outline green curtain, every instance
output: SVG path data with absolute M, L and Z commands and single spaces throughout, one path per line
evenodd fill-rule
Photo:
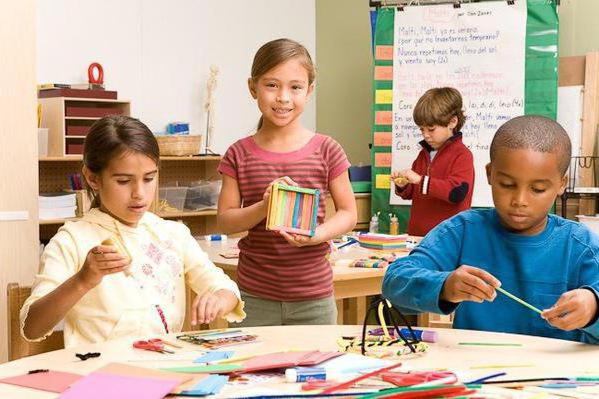
M 558 20 L 556 2 L 552 0 L 527 0 L 527 20 L 525 46 L 525 114 L 539 114 L 555 119 L 557 114 L 558 62 Z M 380 212 L 379 225 L 379 231 L 387 234 L 389 226 L 389 212 L 398 215 L 401 231 L 405 233 L 410 210 L 410 206 L 397 206 L 389 204 L 389 189 L 381 189 L 376 187 L 376 176 L 380 174 L 390 174 L 390 168 L 375 167 L 375 158 L 377 153 L 391 153 L 391 146 L 375 146 L 374 133 L 392 132 L 392 126 L 376 124 L 375 115 L 376 111 L 392 111 L 392 104 L 378 104 L 374 101 L 371 115 L 372 125 L 371 139 L 373 144 L 371 151 L 372 179 L 372 196 L 371 209 L 372 213 Z M 394 46 L 394 8 L 381 8 L 378 12 L 374 37 L 375 46 Z M 385 89 L 392 89 L 393 85 L 392 81 L 373 79 L 373 100 L 376 90 Z M 388 66 L 393 65 L 393 60 L 381 60 L 374 58 L 374 66 Z

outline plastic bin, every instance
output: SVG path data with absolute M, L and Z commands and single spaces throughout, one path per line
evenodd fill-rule
M 216 208 L 218 199 L 222 185 L 222 181 L 200 181 L 190 186 L 187 192 L 187 196 L 185 202 L 185 208 L 191 210 L 213 209 Z
M 188 189 L 188 186 L 176 186 L 170 187 L 159 187 L 159 199 L 167 202 L 169 206 L 177 209 L 183 211 Z

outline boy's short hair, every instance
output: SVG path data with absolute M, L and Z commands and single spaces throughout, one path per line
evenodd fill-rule
M 426 91 L 420 98 L 414 108 L 413 113 L 414 122 L 419 126 L 448 126 L 454 115 L 458 120 L 457 124 L 453 131 L 458 132 L 463 126 L 466 119 L 463 110 L 463 104 L 461 94 L 457 89 L 450 87 L 444 87 L 440 88 L 433 88 Z
M 551 153 L 556 153 L 558 160 L 558 170 L 564 176 L 570 164 L 571 154 L 571 142 L 567 133 L 561 125 L 552 119 L 538 115 L 526 115 L 513 118 L 499 127 L 492 141 L 490 148 L 490 158 L 492 162 L 501 147 L 512 149 L 531 149 L 538 152 Z

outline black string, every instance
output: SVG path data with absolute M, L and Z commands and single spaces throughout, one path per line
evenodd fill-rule
M 74 355 L 79 358 L 81 361 L 85 361 L 91 358 L 96 358 L 100 356 L 102 354 L 98 352 L 87 352 L 89 353 L 81 354 L 78 353 Z

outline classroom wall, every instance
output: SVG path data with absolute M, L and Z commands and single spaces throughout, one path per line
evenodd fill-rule
M 6 287 L 9 282 L 28 284 L 32 281 L 38 264 L 39 249 L 38 241 L 37 206 L 38 178 L 37 169 L 37 141 L 35 79 L 35 0 L 0 0 L 0 90 L 0 212 L 17 211 L 28 211 L 28 218 L 24 220 L 10 221 L 0 220 L 0 283 L 1 291 L 0 297 L 0 363 L 7 361 L 7 302 Z
M 318 131 L 332 136 L 343 146 L 352 164 L 370 164 L 370 151 L 368 147 L 370 140 L 372 95 L 371 91 L 372 71 L 369 8 L 367 0 L 317 0 L 316 5 L 317 101 L 316 126 Z
M 316 43 L 318 63 L 318 82 L 316 127 L 319 131 L 332 135 L 343 145 L 352 163 L 370 163 L 370 154 L 367 147 L 370 140 L 371 81 L 372 77 L 370 46 L 371 37 L 368 10 L 368 0 L 317 0 L 316 5 Z M 562 0 L 559 8 L 560 26 L 560 56 L 582 55 L 590 51 L 599 51 L 599 25 L 596 21 L 596 17 L 599 13 L 599 0 Z
M 101 2 L 70 0 L 37 0 L 38 49 L 37 82 L 87 82 L 87 66 L 95 60 L 104 66 L 107 88 L 119 90 L 119 98 L 132 100 L 132 115 L 140 118 L 154 131 L 164 130 L 167 123 L 174 121 L 189 121 L 193 133 L 203 133 L 205 128 L 204 93 L 210 65 L 215 64 L 220 70 L 216 92 L 214 149 L 222 154 L 235 140 L 253 131 L 259 118 L 259 112 L 246 87 L 254 53 L 264 42 L 281 37 L 287 37 L 300 41 L 314 54 L 315 48 L 315 0 L 232 0 L 225 3 L 221 0 L 175 0 L 167 2 L 152 0 L 108 0 Z M 315 98 L 306 107 L 303 120 L 308 127 L 315 129 Z

